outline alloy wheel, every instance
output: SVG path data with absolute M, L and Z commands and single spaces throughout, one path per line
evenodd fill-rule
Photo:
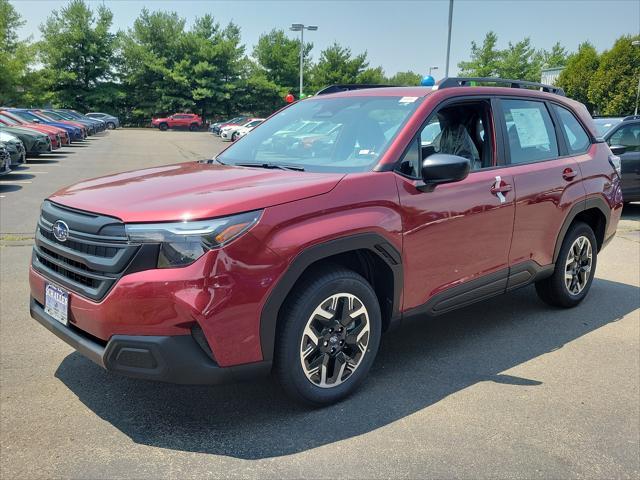
M 368 311 L 362 301 L 354 295 L 347 293 L 338 293 L 327 298 L 318 305 L 309 318 L 304 329 L 300 345 L 300 360 L 306 378 L 313 384 L 322 388 L 333 388 L 348 380 L 360 365 L 367 352 L 370 334 L 370 325 Z
M 590 240 L 584 236 L 580 236 L 574 241 L 569 250 L 565 264 L 565 285 L 570 294 L 574 295 L 578 295 L 583 291 L 589 280 L 593 259 L 592 246 Z

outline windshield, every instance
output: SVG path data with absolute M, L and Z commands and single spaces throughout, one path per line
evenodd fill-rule
M 20 123 L 14 120 L 14 119 L 3 114 L 0 114 L 0 120 L 7 124 L 8 125 L 21 125 Z
M 254 130 L 251 135 L 244 137 L 219 155 L 216 159 L 225 164 L 247 164 L 251 163 L 300 167 L 312 172 L 338 172 L 342 173 L 366 171 L 374 166 L 400 129 L 423 100 L 415 97 L 356 97 L 314 98 L 297 103 L 283 110 Z
M 32 122 L 35 120 L 44 120 L 29 112 L 25 111 L 11 111 L 12 114 L 19 118 L 24 120 L 28 122 Z
M 48 117 L 52 119 L 65 120 L 65 118 L 61 115 L 57 114 L 56 112 L 46 111 L 47 118 Z
M 593 119 L 596 127 L 597 135 L 601 136 L 605 135 L 609 130 L 622 121 L 622 118 L 602 118 L 598 119 Z

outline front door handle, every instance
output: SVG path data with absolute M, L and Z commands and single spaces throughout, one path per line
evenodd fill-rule
M 495 195 L 499 198 L 501 203 L 505 203 L 506 199 L 504 194 L 505 194 L 512 190 L 512 186 L 503 181 L 500 176 L 495 176 L 495 183 L 490 187 L 490 192 Z

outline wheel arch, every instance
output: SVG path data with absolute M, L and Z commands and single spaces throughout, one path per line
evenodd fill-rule
M 332 240 L 311 246 L 296 256 L 269 295 L 261 313 L 260 322 L 260 337 L 263 360 L 273 360 L 275 341 L 281 309 L 297 282 L 305 275 L 329 263 L 335 263 L 355 271 L 360 274 L 371 283 L 378 298 L 383 316 L 383 329 L 387 329 L 400 319 L 400 305 L 403 279 L 402 260 L 401 253 L 386 239 L 377 233 L 362 233 Z
M 592 197 L 584 200 L 578 203 L 571 208 L 563 223 L 555 244 L 553 259 L 554 264 L 557 259 L 565 237 L 568 230 L 576 221 L 582 221 L 591 227 L 596 237 L 598 252 L 603 247 L 605 234 L 610 218 L 610 209 L 605 200 L 599 197 Z

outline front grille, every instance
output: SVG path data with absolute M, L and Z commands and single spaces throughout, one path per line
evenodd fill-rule
M 127 242 L 123 223 L 114 218 L 75 210 L 46 201 L 43 205 L 36 233 L 33 255 L 33 267 L 46 277 L 62 285 L 79 294 L 94 300 L 101 300 L 127 269 L 140 247 Z M 57 220 L 64 221 L 69 228 L 67 241 L 61 242 L 53 235 L 53 226 Z

